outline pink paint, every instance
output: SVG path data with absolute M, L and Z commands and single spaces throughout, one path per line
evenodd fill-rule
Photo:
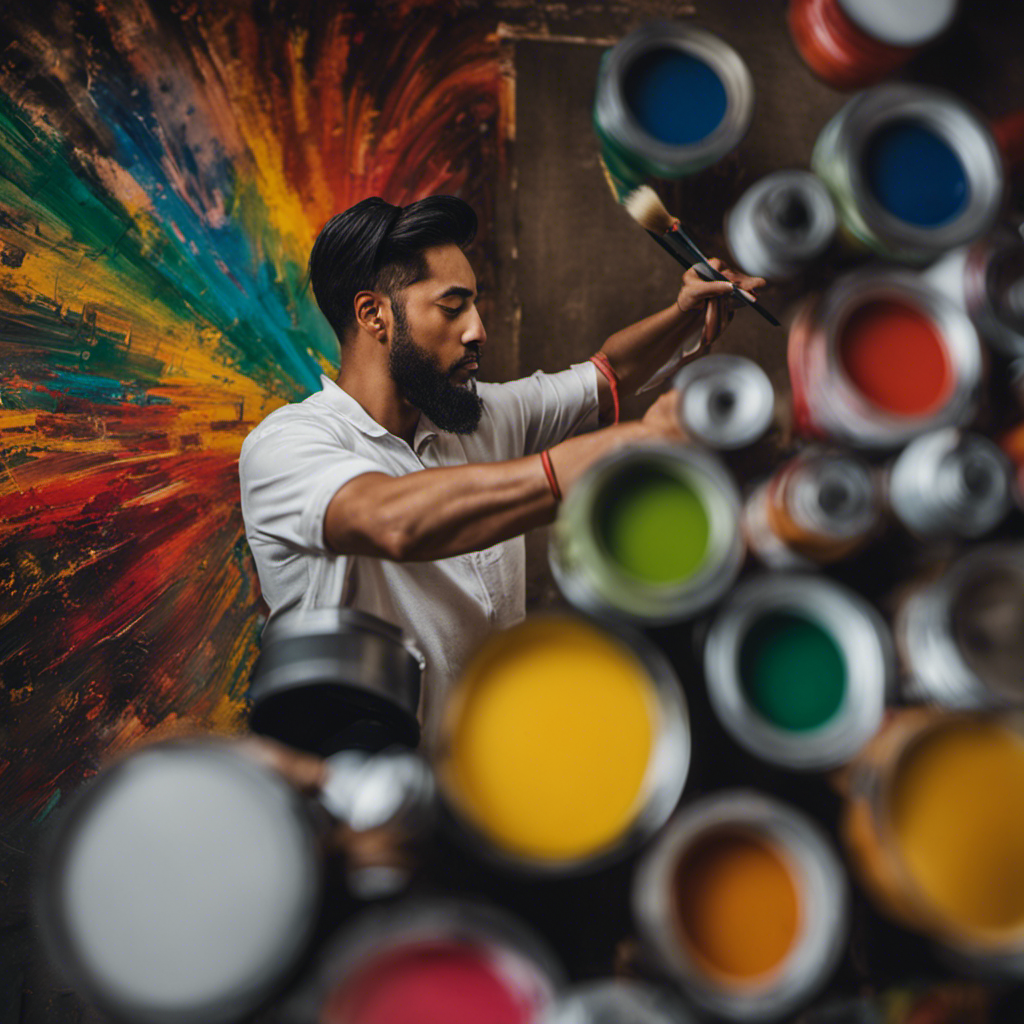
M 471 946 L 452 941 L 410 945 L 376 958 L 330 996 L 321 1017 L 322 1024 L 527 1024 L 534 1019 L 534 1001 L 528 994 L 515 990 L 510 980 L 484 952 Z

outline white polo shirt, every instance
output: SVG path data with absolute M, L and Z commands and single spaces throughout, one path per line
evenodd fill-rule
M 484 408 L 478 429 L 471 436 L 442 432 L 422 414 L 412 447 L 380 426 L 353 398 L 324 375 L 321 392 L 272 412 L 245 438 L 239 458 L 242 514 L 271 619 L 312 608 L 346 606 L 366 611 L 401 627 L 418 645 L 428 661 L 424 682 L 428 704 L 435 707 L 481 641 L 493 630 L 514 624 L 525 616 L 525 545 L 522 535 L 482 550 L 429 562 L 397 562 L 364 556 L 340 556 L 325 548 L 322 528 L 327 506 L 339 488 L 362 473 L 374 472 L 397 476 L 426 469 L 512 459 L 540 452 L 571 436 L 598 426 L 597 370 L 587 361 L 555 374 L 539 373 L 510 383 L 477 385 Z

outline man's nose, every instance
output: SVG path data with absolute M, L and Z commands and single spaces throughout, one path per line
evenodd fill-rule
M 464 345 L 475 344 L 481 346 L 486 342 L 487 336 L 482 320 L 478 311 L 474 309 L 472 318 L 470 323 L 463 335 L 461 340 Z

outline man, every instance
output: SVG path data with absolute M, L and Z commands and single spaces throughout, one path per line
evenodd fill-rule
M 335 382 L 323 375 L 321 392 L 271 413 L 244 441 L 240 458 L 242 508 L 247 534 L 271 618 L 316 607 L 352 606 L 397 624 L 416 641 L 428 660 L 423 689 L 433 705 L 489 631 L 513 624 L 525 615 L 525 531 L 554 521 L 559 499 L 594 461 L 623 446 L 658 440 L 683 441 L 672 391 L 658 399 L 641 420 L 594 429 L 615 419 L 614 377 L 625 394 L 647 381 L 702 327 L 701 346 L 710 344 L 724 324 L 730 284 L 704 281 L 690 270 L 673 305 L 608 337 L 594 361 L 504 384 L 475 383 L 487 336 L 476 306 L 477 279 L 463 251 L 476 233 L 476 216 L 468 205 L 452 196 L 433 196 L 402 208 L 371 198 L 332 218 L 319 234 L 310 256 L 310 277 L 316 300 L 341 341 L 341 369 Z M 723 270 L 728 277 L 750 290 L 765 282 Z

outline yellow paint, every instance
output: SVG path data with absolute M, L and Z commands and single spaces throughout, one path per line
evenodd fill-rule
M 959 720 L 941 728 L 910 749 L 898 772 L 891 795 L 890 819 L 897 845 L 913 879 L 924 895 L 947 920 L 963 929 L 989 931 L 1019 930 L 1024 924 L 1024 740 L 993 720 Z
M 581 621 L 561 616 L 527 621 L 494 637 L 476 657 L 453 695 L 446 719 L 451 744 L 442 770 L 449 789 L 468 817 L 499 846 L 517 854 L 558 860 L 586 857 L 613 843 L 628 829 L 644 798 L 644 783 L 660 715 L 649 675 L 640 660 L 619 641 Z
M 678 921 L 683 935 L 696 960 L 708 974 L 729 983 L 752 981 L 780 967 L 795 943 L 800 923 L 800 902 L 791 871 L 775 846 L 755 835 L 719 829 L 699 839 L 680 861 L 675 875 Z

